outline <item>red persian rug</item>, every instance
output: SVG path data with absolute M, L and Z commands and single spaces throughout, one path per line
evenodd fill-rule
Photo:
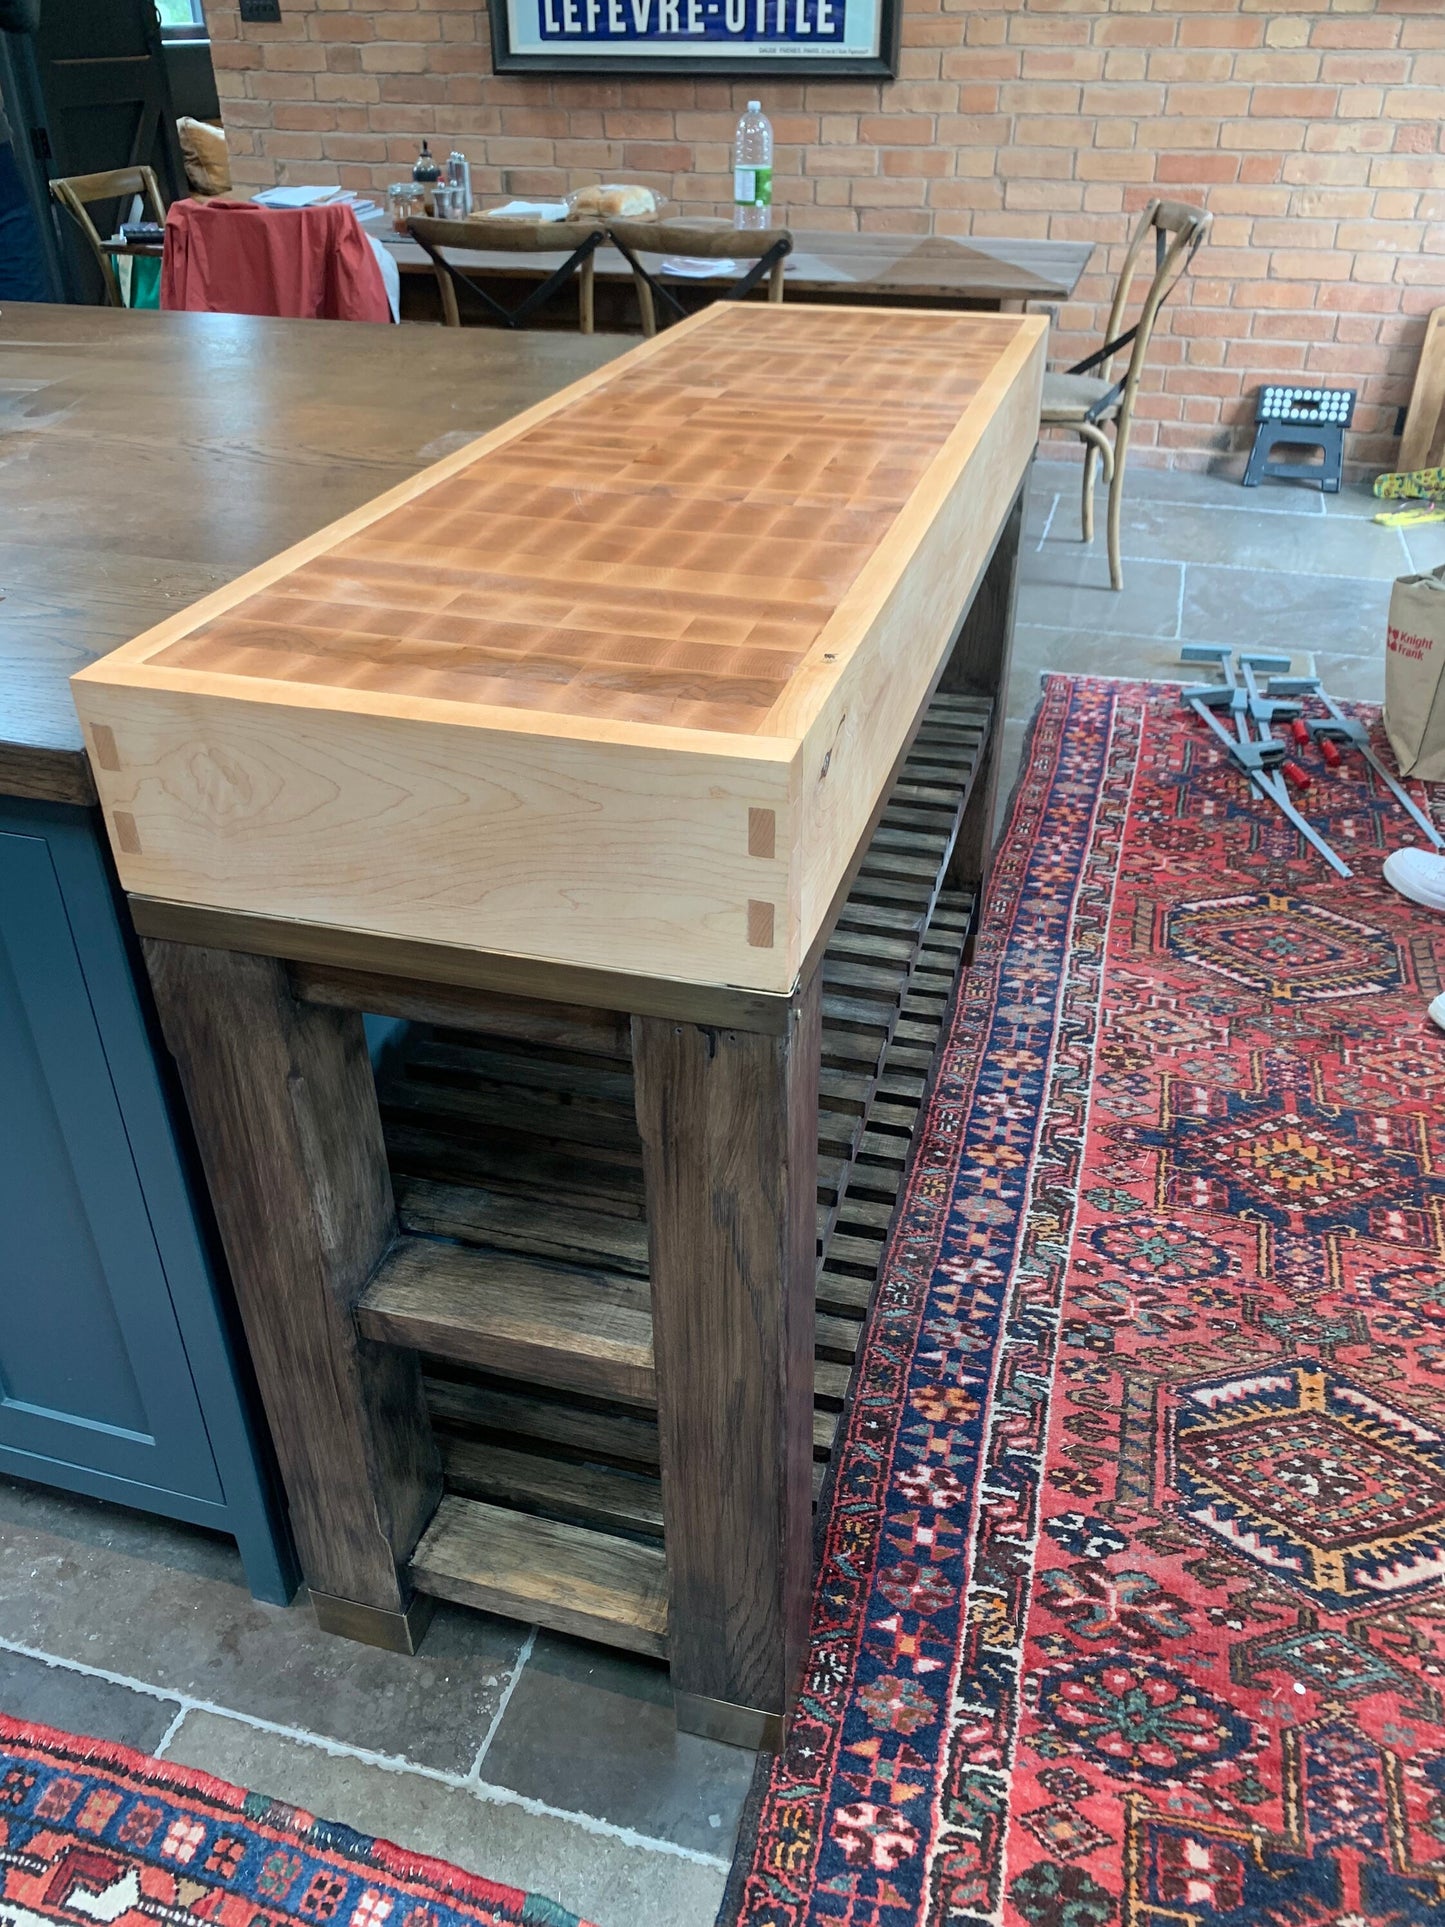
M 124 1748 L 0 1717 L 0 1927 L 284 1927 L 567 1927 L 586 1927 L 573 1914 L 544 1899 L 511 1889 L 212 1778 Z
M 1342 884 L 1236 775 L 1167 688 L 1060 677 L 1048 681 L 992 888 L 989 914 L 930 1107 L 847 1425 L 816 1590 L 810 1670 L 788 1748 L 768 1777 L 725 1913 L 749 1927 L 953 1927 L 1413 1927 L 1445 1917 L 1445 1039 L 1424 1014 L 1445 975 L 1445 923 L 1382 885 L 1381 857 L 1410 831 L 1355 757 L 1311 791 L 1311 814 L 1357 871 Z

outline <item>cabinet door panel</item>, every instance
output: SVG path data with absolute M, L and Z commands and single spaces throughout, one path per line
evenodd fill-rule
M 221 1488 L 162 1264 L 49 846 L 43 837 L 0 831 L 0 1344 L 0 1446 L 207 1500 L 220 1500 Z

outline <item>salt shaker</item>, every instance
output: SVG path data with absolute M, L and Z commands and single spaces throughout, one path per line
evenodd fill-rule
M 461 218 L 465 218 L 472 211 L 472 193 L 470 164 L 466 156 L 459 150 L 453 150 L 448 157 L 446 167 L 446 179 L 453 186 L 461 189 Z

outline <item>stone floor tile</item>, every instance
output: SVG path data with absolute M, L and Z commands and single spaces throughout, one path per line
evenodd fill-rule
M 391 1771 L 219 1717 L 191 1713 L 168 1750 L 167 1757 L 420 1852 L 443 1858 L 491 1879 L 546 1896 L 601 1927 L 712 1927 L 726 1878 L 726 1864 L 657 1851 L 559 1817 L 485 1799 L 475 1791 L 403 1771 Z M 556 1734 L 559 1747 L 567 1743 L 566 1731 Z
M 1024 542 L 1037 544 L 1054 514 L 1058 500 L 1057 494 L 1050 490 L 1031 489 L 1026 501 L 1023 535 Z
M 1117 592 L 1110 587 L 1107 558 L 1100 538 L 1091 546 L 1051 539 L 1041 549 L 1026 553 L 1022 561 L 1017 620 L 1021 622 L 1064 629 L 1102 631 L 1167 638 L 1177 636 L 1182 570 L 1180 563 L 1144 560 L 1125 566 L 1124 588 Z
M 1325 514 L 1334 518 L 1362 517 L 1367 519 L 1390 505 L 1375 497 L 1371 482 L 1346 482 L 1337 494 L 1321 497 Z
M 704 1852 L 729 1854 L 753 1772 L 755 1754 L 677 1731 L 665 1667 L 544 1632 L 521 1675 L 479 1770 L 486 1781 Z
M 106 1740 L 149 1752 L 154 1749 L 180 1712 L 179 1702 L 163 1700 L 59 1665 L 0 1649 L 0 1711 L 14 1719 L 55 1727 L 74 1734 Z
M 445 1770 L 466 1772 L 485 1737 L 526 1635 L 525 1627 L 460 1608 L 439 1608 L 417 1657 L 389 1654 L 320 1632 L 307 1607 L 277 1608 L 254 1602 L 242 1586 L 7 1520 L 0 1520 L 0 1637 L 206 1702 Z
M 1355 701 L 1382 704 L 1384 699 L 1384 656 L 1383 649 L 1372 655 L 1362 656 L 1319 652 L 1316 659 L 1316 669 L 1328 693 L 1341 701 Z
M 1133 500 L 1126 503 L 1121 521 L 1121 543 L 1127 581 L 1129 560 L 1141 557 L 1260 570 L 1393 580 L 1409 562 L 1400 533 L 1362 518 L 1339 519 L 1326 532 L 1319 517 L 1259 515 L 1247 499 L 1237 504 L 1183 504 Z
M 1037 699 L 1040 675 L 1050 672 L 1178 681 L 1197 679 L 1202 672 L 1180 665 L 1178 640 L 1114 634 L 1104 630 L 1061 630 L 1020 622 L 1015 628 L 1007 714 L 1029 715 Z
M 1382 648 L 1390 590 L 1390 582 L 1298 572 L 1233 569 L 1190 563 L 1185 571 L 1181 634 L 1185 640 L 1259 647 L 1371 655 Z
M 1124 500 L 1213 505 L 1232 503 L 1242 498 L 1260 513 L 1320 517 L 1326 511 L 1318 488 L 1266 481 L 1255 490 L 1244 491 L 1238 478 L 1187 470 L 1163 470 L 1132 460 L 1125 463 Z M 1069 527 L 1077 534 L 1082 477 L 1080 465 L 1040 459 L 1034 463 L 1035 487 L 1057 489 L 1073 507 Z M 1098 493 L 1098 519 L 1100 528 L 1106 491 L 1100 482 Z
M 1421 524 L 1413 529 L 1400 531 L 1409 560 L 1408 567 L 1399 573 L 1424 573 L 1445 565 L 1445 523 Z
M 52 1533 L 96 1549 L 244 1587 L 244 1573 L 234 1539 L 227 1535 L 137 1511 L 119 1505 L 0 1477 L 0 1532 L 9 1523 L 30 1531 Z

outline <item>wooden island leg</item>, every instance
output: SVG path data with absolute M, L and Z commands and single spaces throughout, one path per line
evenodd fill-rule
M 778 1748 L 806 1655 L 811 1584 L 813 1391 L 820 996 L 817 972 L 792 1001 L 784 1034 L 768 1035 L 648 1018 L 633 1018 L 637 1111 L 644 1144 L 665 1537 L 669 1578 L 669 1652 L 679 1727 L 735 1744 Z
M 143 947 L 167 1043 L 176 1059 L 280 1465 L 305 1578 L 321 1627 L 397 1651 L 413 1651 L 432 1603 L 411 1591 L 405 1562 L 441 1497 L 441 1476 L 415 1353 L 362 1340 L 353 1325 L 353 1304 L 394 1234 L 394 1204 L 362 1021 L 356 1012 L 299 1003 L 291 994 L 285 965 L 269 958 L 147 939 Z
M 991 856 L 1001 761 L 1001 737 L 1005 724 L 1022 532 L 1028 485 L 1027 470 L 955 643 L 939 686 L 943 692 L 992 698 L 994 711 L 982 761 L 960 827 L 949 869 L 949 882 L 955 886 L 977 885 L 982 895 Z

